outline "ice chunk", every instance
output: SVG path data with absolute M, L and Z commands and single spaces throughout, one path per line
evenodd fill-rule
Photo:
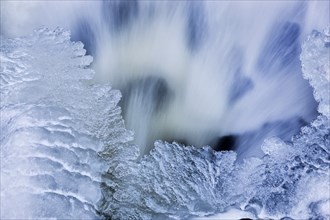
M 302 128 L 300 134 L 292 138 L 292 142 L 286 143 L 278 138 L 272 138 L 265 140 L 262 149 L 266 155 L 263 159 L 261 165 L 257 170 L 261 175 L 256 177 L 250 184 L 254 187 L 255 194 L 244 208 L 252 210 L 259 218 L 278 218 L 289 217 L 295 219 L 319 218 L 324 219 L 329 218 L 330 210 L 326 211 L 323 207 L 327 204 L 330 199 L 330 147 L 329 99 L 330 90 L 329 71 L 329 48 L 327 45 L 330 36 L 325 33 L 314 32 L 304 44 L 301 57 L 303 69 L 305 77 L 309 79 L 315 91 L 314 95 L 319 104 L 319 110 L 321 114 L 308 126 Z M 246 174 L 241 172 L 242 176 Z
M 108 85 L 92 85 L 87 81 L 93 77 L 93 71 L 88 67 L 92 61 L 92 57 L 86 55 L 81 42 L 70 42 L 70 34 L 62 29 L 51 31 L 43 28 L 38 30 L 32 35 L 27 37 L 14 39 L 2 39 L 0 52 L 1 60 L 1 189 L 1 219 L 57 218 L 68 219 L 94 219 L 99 217 L 96 213 L 98 201 L 101 197 L 101 190 L 102 174 L 106 172 L 111 162 L 98 155 L 99 151 L 104 150 L 105 145 L 109 146 L 114 145 L 119 148 L 131 140 L 131 134 L 125 130 L 119 109 L 116 105 L 120 98 L 120 92 L 111 89 Z M 133 158 L 137 152 L 131 154 Z
M 117 219 L 126 218 L 140 218 L 144 219 L 167 218 L 171 216 L 175 216 L 183 218 L 204 213 L 212 213 L 216 210 L 221 210 L 229 204 L 236 200 L 229 195 L 224 197 L 227 191 L 228 186 L 225 180 L 229 181 L 236 155 L 232 152 L 225 153 L 215 152 L 209 147 L 197 149 L 193 147 L 184 147 L 176 143 L 171 144 L 159 141 L 155 143 L 155 149 L 151 151 L 150 155 L 145 157 L 137 164 L 130 164 L 131 168 L 123 167 L 120 168 L 121 172 L 125 170 L 125 174 L 115 172 L 111 172 L 112 176 L 108 176 L 118 184 L 105 188 L 104 194 L 106 197 L 102 206 L 107 207 L 104 211 L 111 213 L 113 218 Z
M 303 44 L 302 49 L 301 59 L 302 63 L 303 76 L 310 81 L 311 86 L 314 88 L 314 94 L 315 98 L 319 103 L 318 111 L 323 114 L 329 118 L 330 116 L 330 94 L 329 92 L 330 76 L 330 27 L 322 33 L 315 30 L 308 38 L 307 41 Z

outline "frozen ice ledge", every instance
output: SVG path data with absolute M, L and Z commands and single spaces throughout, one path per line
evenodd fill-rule
M 265 140 L 262 148 L 265 154 L 264 158 L 250 158 L 238 163 L 235 152 L 215 152 L 209 147 L 197 148 L 159 141 L 155 142 L 155 147 L 150 153 L 139 159 L 139 149 L 132 144 L 133 134 L 125 129 L 120 109 L 117 104 L 121 97 L 120 92 L 111 89 L 110 85 L 92 84 L 93 72 L 89 67 L 93 57 L 86 56 L 81 42 L 70 42 L 70 34 L 62 29 L 55 30 L 39 29 L 30 36 L 13 39 L 1 39 L 1 197 L 1 219 L 53 218 L 68 219 L 181 219 L 214 215 L 234 209 L 244 212 L 247 216 L 256 218 L 330 219 L 330 143 L 329 139 L 330 129 L 330 75 L 329 71 L 330 29 L 322 33 L 314 31 L 303 45 L 301 58 L 304 77 L 309 80 L 314 89 L 314 95 L 319 104 L 320 115 L 308 126 L 302 128 L 300 134 L 292 138 L 292 142 L 285 142 L 275 137 Z
M 52 31 L 45 29 L 39 29 L 30 36 L 16 39 L 1 39 L 1 160 L 1 219 L 55 218 L 66 219 L 99 219 L 97 203 L 102 197 L 102 192 L 100 186 L 102 182 L 102 176 L 107 170 L 114 159 L 110 157 L 101 157 L 98 153 L 111 148 L 113 157 L 124 157 L 119 155 L 124 153 L 125 144 L 132 138 L 132 134 L 125 130 L 117 103 L 121 96 L 119 91 L 111 90 L 110 85 L 92 85 L 88 82 L 93 76 L 93 71 L 88 68 L 93 58 L 85 55 L 82 42 L 70 42 L 70 33 L 59 29 Z

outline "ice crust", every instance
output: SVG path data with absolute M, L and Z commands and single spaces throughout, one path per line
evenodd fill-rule
M 93 71 L 88 68 L 93 59 L 89 56 L 84 56 L 85 52 L 81 43 L 71 43 L 69 33 L 60 29 L 53 31 L 39 29 L 31 36 L 15 39 L 2 39 L 1 52 L 1 218 L 67 218 L 83 219 L 100 218 L 123 219 L 182 219 L 196 217 L 209 216 L 235 209 L 247 213 L 247 217 L 284 219 L 330 219 L 330 131 L 329 96 L 330 92 L 329 59 L 329 37 L 330 29 L 324 32 L 313 32 L 304 44 L 301 58 L 304 77 L 309 80 L 314 89 L 314 95 L 319 104 L 320 115 L 309 125 L 302 128 L 300 134 L 292 138 L 292 142 L 285 142 L 275 136 L 265 140 L 262 146 L 265 156 L 261 158 L 250 158 L 238 163 L 235 152 L 215 152 L 209 147 L 198 148 L 160 141 L 155 142 L 155 147 L 149 154 L 139 158 L 138 148 L 131 143 L 133 134 L 125 129 L 120 110 L 117 104 L 121 96 L 119 91 L 114 90 L 108 85 L 100 85 L 92 83 Z
M 91 85 L 88 80 L 95 74 L 88 67 L 92 61 L 92 57 L 86 55 L 81 42 L 71 43 L 69 32 L 59 29 L 52 31 L 43 28 L 38 30 L 32 35 L 27 37 L 14 39 L 1 39 L 1 212 L 1 219 L 55 218 L 70 219 L 94 219 L 100 217 L 96 214 L 97 202 L 101 197 L 101 189 L 102 175 L 109 166 L 107 161 L 97 154 L 103 149 L 105 144 L 121 146 L 119 142 L 131 138 L 131 134 L 125 130 L 120 114 L 120 110 L 116 105 L 121 96 L 119 92 L 106 85 Z
M 314 95 L 315 99 L 319 102 L 319 106 L 318 111 L 329 118 L 330 116 L 330 95 L 329 91 L 330 75 L 330 58 L 329 54 L 330 46 L 330 28 L 321 33 L 315 30 L 308 38 L 307 41 L 303 44 L 301 57 L 303 74 L 304 78 L 308 79 L 310 83 L 314 90 Z

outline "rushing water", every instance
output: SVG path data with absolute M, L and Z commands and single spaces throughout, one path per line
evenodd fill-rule
M 148 152 L 156 139 L 175 141 L 188 145 L 200 146 L 209 145 L 218 150 L 234 149 L 241 155 L 261 155 L 258 147 L 252 149 L 247 146 L 260 146 L 265 137 L 276 135 L 288 140 L 304 125 L 312 120 L 316 114 L 316 106 L 310 86 L 302 77 L 299 57 L 302 39 L 314 28 L 326 27 L 329 8 L 328 2 L 272 1 L 263 2 L 259 1 L 162 2 L 140 1 L 133 1 L 57 2 L 44 3 L 30 2 L 23 6 L 16 3 L 4 2 L 5 7 L 17 9 L 21 16 L 18 17 L 8 12 L 2 24 L 7 35 L 12 35 L 28 31 L 36 25 L 66 26 L 71 29 L 72 39 L 82 41 L 88 53 L 94 56 L 93 67 L 96 71 L 95 81 L 108 82 L 123 93 L 123 98 L 121 102 L 126 126 L 135 132 L 135 142 L 143 152 Z

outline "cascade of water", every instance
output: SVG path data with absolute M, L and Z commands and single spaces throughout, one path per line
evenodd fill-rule
M 109 82 L 123 93 L 122 107 L 127 127 L 135 132 L 135 140 L 142 152 L 148 152 L 156 139 L 174 140 L 190 145 L 198 146 L 209 145 L 218 150 L 235 149 L 242 155 L 259 155 L 261 149 L 251 149 L 247 146 L 258 146 L 266 136 L 276 135 L 286 139 L 291 138 L 306 122 L 310 122 L 316 115 L 316 106 L 310 86 L 302 77 L 299 58 L 301 41 L 312 29 L 328 26 L 329 6 L 326 2 L 275 1 L 271 2 L 222 1 L 218 2 L 160 2 L 138 1 L 98 1 L 78 3 L 72 2 L 31 2 L 23 7 L 17 2 L 4 2 L 4 14 L 2 34 L 9 35 L 20 34 L 42 24 L 69 27 L 72 32 L 72 40 L 82 40 L 88 53 L 93 55 L 95 59 L 93 65 L 97 74 L 94 81 Z M 20 10 L 20 17 L 7 13 L 5 8 Z M 29 19 L 22 20 L 29 13 Z

